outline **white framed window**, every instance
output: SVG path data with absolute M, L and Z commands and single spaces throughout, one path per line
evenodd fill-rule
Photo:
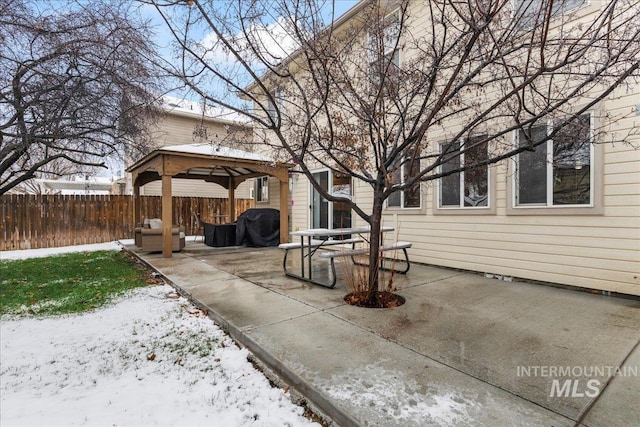
M 284 111 L 285 98 L 284 91 L 281 87 L 277 87 L 272 94 L 273 99 L 275 103 L 270 99 L 268 99 L 267 110 L 267 114 L 277 125 L 278 121 L 278 110 L 282 116 L 285 110 Z
M 370 92 L 373 94 L 377 93 L 381 84 L 384 80 L 387 90 L 393 90 L 396 77 L 400 68 L 400 49 L 396 47 L 400 36 L 400 10 L 398 9 L 384 17 L 379 27 L 369 33 L 368 39 L 369 61 L 369 70 Z
M 486 135 L 478 135 L 453 144 L 440 144 L 440 151 L 449 150 L 445 155 L 449 159 L 440 168 L 441 173 L 445 173 L 465 167 L 470 168 L 463 171 L 452 173 L 439 179 L 438 192 L 438 209 L 465 209 L 486 208 L 490 206 L 489 200 L 490 190 L 490 178 L 488 164 L 475 167 L 470 166 L 482 163 L 488 159 L 488 145 L 484 141 Z
M 390 208 L 413 209 L 418 209 L 422 207 L 421 187 L 419 183 L 418 183 L 409 189 L 392 193 L 387 200 L 387 207 Z M 420 163 L 419 158 L 414 159 L 412 162 L 410 158 L 405 157 L 402 163 L 395 171 L 392 177 L 392 182 L 395 184 L 402 184 L 409 180 L 409 179 L 418 175 L 420 171 Z
M 255 191 L 254 193 L 256 202 L 269 202 L 269 187 L 268 176 L 264 176 L 256 179 L 255 182 Z
M 518 20 L 518 26 L 524 28 L 530 29 L 536 24 L 541 22 L 546 13 L 546 8 L 550 0 L 512 0 L 513 6 L 513 17 Z M 589 0 L 554 0 L 552 6 L 552 11 L 551 16 L 556 17 L 578 8 L 588 3 Z
M 562 127 L 550 120 L 527 131 L 519 131 L 516 136 L 518 146 L 533 146 L 549 137 L 547 141 L 519 154 L 516 159 L 516 172 L 514 178 L 514 206 L 519 207 L 593 207 L 595 198 L 595 179 L 594 164 L 595 150 L 593 142 L 593 120 L 591 112 L 574 118 Z M 554 133 L 554 124 L 557 129 Z

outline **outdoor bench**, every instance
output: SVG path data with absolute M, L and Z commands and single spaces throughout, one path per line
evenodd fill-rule
M 322 252 L 318 256 L 322 258 L 330 259 L 332 272 L 335 278 L 335 272 L 334 259 L 340 257 L 351 257 L 353 263 L 357 265 L 365 265 L 367 264 L 357 263 L 354 257 L 356 256 L 369 254 L 369 248 L 362 248 L 356 249 L 351 249 L 339 250 Z M 404 254 L 404 261 L 406 264 L 406 268 L 402 270 L 398 270 L 394 268 L 387 268 L 381 267 L 382 270 L 393 271 L 402 274 L 406 274 L 410 268 L 410 263 L 407 250 L 412 246 L 412 242 L 401 241 L 390 244 L 383 245 L 379 248 L 381 253 L 392 251 L 402 250 Z

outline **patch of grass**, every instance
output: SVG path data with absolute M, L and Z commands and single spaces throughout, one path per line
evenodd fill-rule
M 67 254 L 41 258 L 7 261 L 0 261 L 0 315 L 54 315 L 83 312 L 102 306 L 116 296 L 130 289 L 147 285 L 145 278 L 145 269 L 137 266 L 131 256 L 122 251 L 98 251 Z

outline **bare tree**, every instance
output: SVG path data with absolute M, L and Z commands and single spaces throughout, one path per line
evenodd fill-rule
M 11 188 L 8 192 L 16 194 L 43 194 L 43 188 L 41 180 L 56 180 L 62 177 L 71 177 L 80 175 L 87 176 L 85 171 L 83 169 L 84 165 L 80 165 L 70 162 L 65 159 L 58 159 L 47 164 L 46 171 L 38 172 L 34 175 L 34 179 L 25 180 Z
M 640 48 L 639 3 L 634 0 L 583 3 L 575 0 L 475 0 L 371 1 L 358 5 L 359 12 L 337 23 L 324 3 L 304 0 L 273 2 L 165 2 L 158 0 L 153 2 L 175 36 L 180 61 L 166 67 L 208 103 L 231 108 L 251 118 L 264 132 L 261 141 L 297 164 L 315 188 L 327 201 L 344 203 L 372 227 L 369 280 L 370 295 L 378 289 L 379 232 L 385 204 L 418 204 L 422 184 L 440 179 L 443 205 L 480 206 L 487 203 L 487 166 L 515 156 L 534 165 L 548 140 L 554 143 L 553 162 L 560 166 L 571 163 L 571 170 L 583 174 L 573 178 L 577 186 L 587 168 L 577 164 L 591 143 L 605 140 L 589 136 L 600 131 L 589 116 L 584 116 L 617 89 L 638 88 Z M 366 210 L 349 198 L 326 191 L 314 178 L 312 170 L 321 167 L 349 176 L 371 188 Z M 559 188 L 553 198 L 574 198 L 568 203 L 581 203 L 575 192 L 565 196 Z M 626 142 L 626 135 L 608 135 L 611 140 Z M 236 102 L 236 95 L 252 103 L 248 107 Z M 611 124 L 612 118 L 599 117 L 598 122 Z
M 145 132 L 156 111 L 154 95 L 159 90 L 158 81 L 151 59 L 156 52 L 148 37 L 149 26 L 135 17 L 130 2 L 105 1 L 72 3 L 19 0 L 1 0 L 0 6 L 0 195 L 40 174 L 51 176 L 105 166 L 105 159 L 121 157 L 125 151 L 146 150 Z

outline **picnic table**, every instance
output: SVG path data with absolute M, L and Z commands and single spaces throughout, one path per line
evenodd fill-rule
M 355 260 L 354 256 L 369 254 L 369 248 L 356 248 L 356 244 L 368 242 L 365 236 L 371 233 L 370 227 L 366 226 L 334 229 L 319 228 L 303 230 L 292 232 L 290 236 L 300 237 L 300 243 L 296 242 L 280 244 L 279 248 L 285 250 L 283 262 L 283 268 L 286 276 L 291 277 L 320 286 L 331 288 L 335 287 L 337 277 L 335 269 L 334 259 L 340 257 L 351 257 L 354 264 L 358 264 Z M 329 259 L 331 268 L 331 280 L 328 284 L 313 279 L 312 260 L 318 249 L 337 249 L 329 251 L 322 251 L 317 255 L 321 258 Z M 402 250 L 405 256 L 406 268 L 402 270 L 392 270 L 405 274 L 409 269 L 410 264 L 408 256 L 407 249 L 413 245 L 409 242 L 397 242 L 380 246 L 380 252 Z M 287 262 L 288 252 L 293 249 L 300 249 L 301 265 L 299 274 L 287 270 Z M 394 227 L 382 226 L 381 233 L 394 231 Z M 333 240 L 329 238 L 347 236 L 349 238 Z M 346 249 L 345 245 L 352 245 Z

